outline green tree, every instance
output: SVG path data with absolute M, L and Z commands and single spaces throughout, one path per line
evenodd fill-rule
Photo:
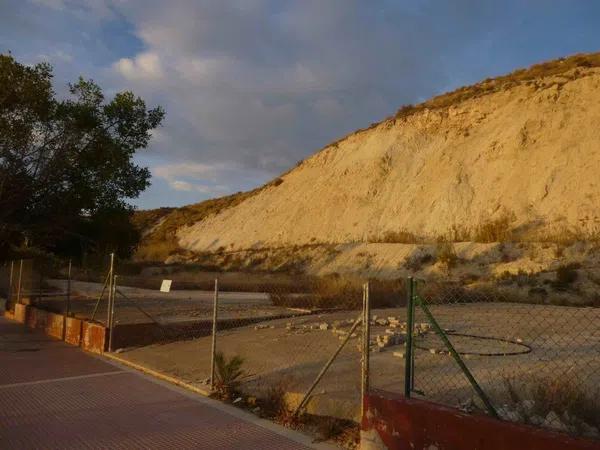
M 165 113 L 161 107 L 148 109 L 144 101 L 130 92 L 120 92 L 107 102 L 100 87 L 91 80 L 80 79 L 74 84 L 69 84 L 70 98 L 57 99 L 52 88 L 52 67 L 44 63 L 30 67 L 19 63 L 10 55 L 0 55 L 0 246 L 0 256 L 9 250 L 9 244 L 20 245 L 26 239 L 34 246 L 45 249 L 71 252 L 75 249 L 67 243 L 75 239 L 79 246 L 92 244 L 99 250 L 108 245 L 125 253 L 133 247 L 134 233 L 126 243 L 119 242 L 123 234 L 123 219 L 131 214 L 132 208 L 126 201 L 137 196 L 149 185 L 149 169 L 134 165 L 133 158 L 136 151 L 147 147 L 153 130 L 162 122 Z M 111 233 L 111 225 L 117 225 Z

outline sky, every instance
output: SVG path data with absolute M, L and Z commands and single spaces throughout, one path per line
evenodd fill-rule
M 99 82 L 108 97 L 127 89 L 144 98 L 148 106 L 162 105 L 166 111 L 165 123 L 153 133 L 151 145 L 136 156 L 136 163 L 151 168 L 152 186 L 131 202 L 142 209 L 163 206 L 178 206 L 259 186 L 341 136 L 386 118 L 405 104 L 421 102 L 434 95 L 539 62 L 575 53 L 600 51 L 600 2 L 588 0 L 371 0 L 0 0 L 0 53 L 11 52 L 21 63 L 32 64 L 46 60 L 54 66 L 56 94 L 65 96 L 67 84 L 81 76 Z

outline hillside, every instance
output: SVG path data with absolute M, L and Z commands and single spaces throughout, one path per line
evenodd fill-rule
M 505 241 L 555 241 L 596 239 L 600 228 L 600 126 L 600 54 L 575 56 L 538 65 L 436 97 L 420 105 L 404 107 L 394 116 L 329 145 L 277 179 L 260 189 L 167 212 L 153 227 L 137 254 L 143 259 L 161 259 L 169 255 L 185 253 L 187 259 L 208 252 L 239 252 L 298 246 L 328 245 L 372 242 L 422 244 L 441 240 L 486 242 Z M 168 247 L 149 257 L 148 242 L 159 243 L 169 240 Z

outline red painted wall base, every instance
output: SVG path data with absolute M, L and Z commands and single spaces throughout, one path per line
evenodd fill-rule
M 366 412 L 361 425 L 361 449 L 370 449 L 419 450 L 424 449 L 447 450 L 583 450 L 600 450 L 600 441 L 573 438 L 563 434 L 524 425 L 497 420 L 486 416 L 465 414 L 455 409 L 416 399 L 407 399 L 401 395 L 378 391 L 372 391 L 364 399 Z

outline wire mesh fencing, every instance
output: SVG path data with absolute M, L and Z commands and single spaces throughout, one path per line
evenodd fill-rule
M 267 415 L 304 411 L 355 420 L 359 415 L 361 378 L 361 348 L 360 343 L 363 293 L 361 280 L 341 281 L 334 277 L 319 284 L 309 283 L 304 279 L 292 284 L 267 282 L 253 287 L 254 292 L 239 292 L 239 285 L 218 281 L 218 286 L 210 290 L 179 289 L 174 280 L 170 292 L 130 292 L 127 287 L 122 287 L 117 276 L 117 297 L 115 305 L 115 330 L 112 348 L 123 358 L 207 390 L 213 389 L 216 394 L 232 401 L 251 402 L 247 406 Z M 144 310 L 146 323 L 126 324 L 125 319 L 131 312 L 119 296 L 120 290 L 130 303 L 137 302 Z M 149 333 L 148 339 L 144 341 L 144 333 Z
M 502 420 L 524 423 L 580 436 L 600 438 L 600 312 L 599 308 L 526 303 L 506 292 L 491 288 L 464 287 L 457 284 L 427 281 L 414 283 L 410 304 L 396 319 L 397 328 L 386 328 L 388 334 L 400 330 L 398 345 L 392 351 L 371 354 L 372 386 L 409 395 L 454 407 L 469 412 L 484 413 Z

